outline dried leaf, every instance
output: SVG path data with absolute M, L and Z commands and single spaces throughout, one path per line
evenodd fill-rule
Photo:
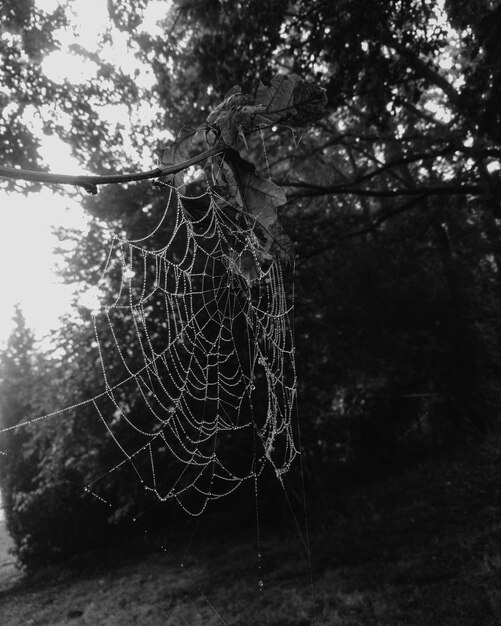
M 238 162 L 229 164 L 233 170 L 247 213 L 255 218 L 263 228 L 268 229 L 277 221 L 277 217 L 276 208 L 286 203 L 287 199 L 283 190 L 270 180 L 258 176 L 255 172 L 243 167 Z
M 260 266 L 257 258 L 249 249 L 245 249 L 239 254 L 235 251 L 231 251 L 229 258 L 229 269 L 235 273 L 242 275 L 249 283 L 260 278 Z
M 271 181 L 258 176 L 253 165 L 244 159 L 234 150 L 229 149 L 225 158 L 214 164 L 213 176 L 217 187 L 219 197 L 215 200 L 221 206 L 227 203 L 241 211 L 246 216 L 253 230 L 257 243 L 251 256 L 261 264 L 274 258 L 278 258 L 291 263 L 293 255 L 292 243 L 283 230 L 278 220 L 277 207 L 286 203 L 286 195 L 281 188 Z M 241 273 L 251 280 L 255 272 L 248 269 L 251 265 L 250 258 L 240 262 Z
M 98 193 L 98 189 L 96 185 L 92 183 L 87 183 L 83 185 L 82 185 L 85 191 L 90 194 L 92 195 L 96 195 Z
M 238 85 L 230 89 L 222 103 L 211 112 L 206 121 L 205 140 L 209 145 L 224 144 L 225 148 L 224 156 L 218 155 L 210 159 L 212 170 L 212 199 L 223 210 L 231 209 L 238 214 L 237 224 L 242 225 L 241 238 L 236 237 L 235 248 L 228 257 L 228 265 L 250 282 L 262 276 L 263 268 L 275 259 L 291 262 L 294 252 L 292 243 L 283 230 L 278 220 L 277 207 L 286 203 L 286 197 L 282 189 L 272 182 L 258 175 L 253 165 L 241 157 L 238 151 L 243 146 L 247 147 L 246 137 L 257 130 L 279 124 L 302 126 L 323 117 L 326 103 L 325 90 L 316 85 L 304 82 L 296 74 L 275 75 L 268 87 L 260 82 L 253 94 L 244 94 Z M 160 151 L 161 165 L 177 165 L 190 158 L 189 149 L 194 137 L 189 136 L 170 143 Z M 185 193 L 184 176 L 180 172 L 168 179 L 181 193 Z
M 237 118 L 238 113 L 242 111 L 247 105 L 254 103 L 254 96 L 247 94 L 242 94 L 240 86 L 235 86 L 227 93 L 223 102 L 214 109 L 207 118 L 207 124 L 216 130 L 216 136 L 221 138 L 227 146 L 236 146 L 239 138 L 239 126 L 240 122 Z
M 292 263 L 294 256 L 294 246 L 291 240 L 284 231 L 278 219 L 274 224 L 272 224 L 268 230 L 273 239 L 269 252 L 272 257 L 278 258 L 283 261 L 290 264 Z
M 301 78 L 293 73 L 288 75 L 278 75 L 273 78 L 269 87 L 260 82 L 256 94 L 256 105 L 264 108 L 256 112 L 256 121 L 261 124 L 266 125 L 270 125 L 285 121 L 296 113 L 294 105 L 294 91 L 297 84 L 301 82 Z
M 296 112 L 288 121 L 291 125 L 298 126 L 305 126 L 321 119 L 325 114 L 325 110 L 327 103 L 326 91 L 318 85 L 301 81 L 294 87 L 293 100 L 294 108 Z
M 224 100 L 228 100 L 231 96 L 239 94 L 241 94 L 241 87 L 238 85 L 234 86 L 225 94 Z
M 189 149 L 191 143 L 192 135 L 173 141 L 169 141 L 165 146 L 157 151 L 160 161 L 163 166 L 174 166 L 182 163 L 190 158 Z M 180 194 L 184 194 L 186 190 L 184 182 L 184 175 L 182 171 L 165 177 L 163 178 L 170 184 L 175 187 Z
M 239 86 L 232 88 L 227 94 L 224 100 L 207 118 L 207 124 L 216 133 L 213 143 L 220 138 L 226 146 L 236 149 L 246 144 L 246 136 L 261 128 L 272 126 L 279 123 L 285 123 L 297 126 L 301 126 L 317 120 L 323 116 L 327 100 L 324 89 L 316 85 L 303 82 L 295 73 L 286 75 L 276 75 L 272 80 L 269 87 L 260 82 L 254 95 L 243 94 Z

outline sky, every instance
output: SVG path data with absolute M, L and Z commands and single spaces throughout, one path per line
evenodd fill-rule
M 13 327 L 12 318 L 15 305 L 20 304 L 28 324 L 40 339 L 58 326 L 58 318 L 70 309 L 74 289 L 62 283 L 55 270 L 59 260 L 52 249 L 59 243 L 52 231 L 54 227 L 78 228 L 85 233 L 87 222 L 79 201 L 83 194 L 68 187 L 68 192 L 54 192 L 48 187 L 41 192 L 27 195 L 0 193 L 0 347 L 4 345 Z M 70 76 L 73 81 L 84 81 L 90 78 L 97 69 L 93 62 L 71 54 L 68 47 L 76 43 L 91 51 L 96 51 L 101 34 L 108 23 L 107 0 L 36 0 L 37 7 L 50 12 L 63 3 L 72 13 L 72 26 L 57 33 L 62 48 L 45 58 L 42 65 L 44 73 L 53 80 L 61 81 Z M 52 172 L 69 174 L 86 173 L 72 156 L 68 145 L 57 137 L 42 137 L 41 155 Z M 127 46 L 125 36 L 117 34 L 110 46 L 100 52 L 108 60 L 132 72 L 139 65 Z M 145 12 L 142 28 L 154 33 L 159 19 L 171 4 L 165 0 L 153 0 Z M 120 122 L 127 128 L 129 122 L 126 106 L 119 106 L 102 112 L 103 116 Z M 144 68 L 140 76 L 146 88 L 154 78 Z M 12 234 L 23 230 L 22 247 L 19 246 L 19 238 Z M 149 111 L 140 111 L 143 120 Z M 32 128 L 37 132 L 35 120 Z M 148 162 L 147 167 L 155 166 Z
M 57 273 L 57 266 L 61 261 L 53 250 L 60 243 L 53 231 L 59 227 L 79 229 L 83 234 L 87 227 L 87 220 L 79 201 L 83 194 L 68 187 L 68 192 L 54 192 L 50 186 L 42 191 L 26 195 L 0 192 L 0 348 L 4 346 L 13 328 L 12 318 L 16 304 L 21 306 L 27 322 L 43 345 L 43 338 L 59 326 L 59 317 L 70 310 L 74 292 L 72 286 L 63 284 Z M 48 56 L 43 62 L 43 71 L 48 77 L 57 82 L 69 77 L 74 81 L 86 81 L 97 70 L 94 64 L 70 53 L 69 46 L 77 43 L 91 52 L 97 49 L 99 38 L 108 23 L 107 0 L 35 0 L 39 8 L 51 13 L 58 5 L 65 4 L 73 14 L 70 28 L 57 34 L 62 48 Z M 33 118 L 33 131 L 38 133 L 41 139 L 40 154 L 53 173 L 75 174 L 86 173 L 72 156 L 69 146 L 58 137 L 44 137 Z M 100 52 L 104 59 L 132 72 L 139 65 L 127 47 L 126 37 L 116 35 L 112 44 Z M 169 0 L 151 0 L 145 13 L 142 28 L 155 35 L 158 21 L 170 7 Z M 126 129 L 129 123 L 126 106 L 101 111 L 104 116 L 120 122 Z M 140 76 L 144 87 L 148 87 L 154 76 L 143 67 Z M 149 102 L 148 107 L 137 113 L 144 119 L 154 113 Z M 20 230 L 23 234 L 21 247 L 17 234 Z M 0 522 L 4 518 L 0 499 Z
M 19 194 L 0 194 L 0 345 L 4 343 L 12 329 L 12 317 L 15 304 L 20 303 L 28 323 L 35 331 L 38 337 L 42 337 L 58 325 L 58 317 L 70 308 L 73 290 L 70 286 L 62 284 L 56 273 L 57 257 L 52 250 L 58 242 L 52 231 L 52 226 L 61 226 L 85 229 L 86 221 L 82 211 L 76 202 L 46 191 L 25 197 Z M 21 247 L 17 234 L 20 230 L 23 234 Z

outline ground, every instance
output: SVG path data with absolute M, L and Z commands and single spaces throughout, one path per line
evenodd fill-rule
M 9 552 L 12 546 L 12 542 L 7 532 L 4 520 L 0 520 L 0 590 L 8 588 L 17 582 L 21 576 L 21 572 L 16 567 L 15 559 Z
M 261 562 L 257 554 L 255 533 L 196 537 L 191 544 L 170 542 L 167 551 L 151 548 L 141 556 L 118 551 L 102 560 L 89 556 L 66 565 L 44 570 L 26 580 L 13 569 L 12 558 L 5 554 L 5 536 L 0 539 L 0 558 L 11 562 L 0 566 L 0 624 L 5 625 L 136 625 L 155 626 L 231 624 L 236 625 L 303 626 L 311 624 L 341 626 L 484 626 L 501 624 L 501 437 L 492 435 L 484 445 L 475 444 L 435 461 L 428 461 L 400 475 L 372 481 L 343 493 L 339 490 L 325 497 L 325 507 L 311 512 L 311 571 L 298 533 L 261 529 Z

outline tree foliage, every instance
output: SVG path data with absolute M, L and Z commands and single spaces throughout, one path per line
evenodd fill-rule
M 226 179 L 213 181 L 236 199 L 235 181 L 244 176 L 270 177 L 280 199 L 277 206 L 285 232 L 294 244 L 296 295 L 296 329 L 301 419 L 307 471 L 328 491 L 336 479 L 389 471 L 495 425 L 499 411 L 501 270 L 500 219 L 501 96 L 497 28 L 501 10 L 488 0 L 439 3 L 435 0 L 318 1 L 176 0 L 161 21 L 162 33 L 155 36 L 138 28 L 147 2 L 109 1 L 111 27 L 126 34 L 138 57 L 153 70 L 156 82 L 147 95 L 162 113 L 149 127 L 137 125 L 134 146 L 153 150 L 155 135 L 167 128 L 180 137 L 207 120 L 230 147 L 245 151 L 245 159 L 257 164 L 256 172 L 236 154 Z M 102 62 L 94 79 L 83 85 L 51 84 L 40 71 L 40 61 L 57 43 L 51 27 L 64 23 L 64 11 L 47 17 L 26 1 L 1 10 L 3 29 L 17 39 L 3 38 L 1 52 L 10 90 L 1 141 L 5 145 L 4 164 L 36 165 L 36 141 L 22 121 L 22 108 L 32 104 L 40 110 L 51 100 L 72 119 L 69 139 L 82 162 L 106 170 L 128 158 L 116 149 L 116 136 L 97 119 L 98 104 L 132 101 L 139 95 L 130 77 Z M 62 519 L 70 508 L 56 503 L 80 502 L 77 490 L 111 465 L 118 453 L 108 435 L 99 431 L 90 415 L 78 410 L 67 421 L 42 422 L 35 432 L 8 431 L 12 452 L 25 448 L 36 469 L 22 473 L 29 485 L 10 482 L 18 465 L 3 465 L 3 490 L 18 547 L 31 531 L 13 500 L 22 492 L 27 511 L 33 512 L 42 500 L 54 502 L 50 519 Z M 64 360 L 43 365 L 52 373 L 48 394 L 29 393 L 33 378 L 47 382 L 39 366 L 16 366 L 11 354 L 33 354 L 33 345 L 14 345 L 20 335 L 14 336 L 2 362 L 3 425 L 15 424 L 21 413 L 36 414 L 42 397 L 56 408 L 94 394 L 100 385 L 92 330 L 68 321 L 58 336 Z M 95 220 L 65 271 L 67 279 L 95 285 L 107 248 L 108 226 L 131 237 L 145 233 L 145 220 L 163 214 L 163 190 L 144 183 L 107 187 L 84 203 Z M 259 140 L 242 140 L 266 98 L 256 79 L 268 85 L 278 72 L 322 85 L 328 97 L 327 114 L 300 138 L 292 123 L 266 136 L 266 155 Z M 100 489 L 115 504 L 115 520 L 144 506 L 148 497 L 126 471 L 112 473 Z M 45 523 L 28 548 L 26 560 L 33 559 L 50 527 Z M 43 113 L 47 132 L 58 131 L 57 115 Z M 172 147 L 161 154 L 164 163 L 177 162 Z M 124 317 L 124 342 L 135 343 Z M 161 318 L 152 341 L 162 342 Z M 30 56 L 29 71 L 18 54 Z M 104 523 L 101 513 L 96 513 L 96 527 Z M 55 552 L 64 542 L 51 539 Z

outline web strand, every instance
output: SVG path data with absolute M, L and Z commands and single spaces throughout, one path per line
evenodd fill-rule
M 263 262 L 257 251 L 259 244 L 252 221 L 228 204 L 227 208 L 211 190 L 201 197 L 206 204 L 191 213 L 173 189 L 164 214 L 148 235 L 141 238 L 114 237 L 98 281 L 91 315 L 104 389 L 94 397 L 14 426 L 18 427 L 90 406 L 121 454 L 122 460 L 85 488 L 92 490 L 111 473 L 128 464 L 146 489 L 160 500 L 176 500 L 190 515 L 201 515 L 209 502 L 226 496 L 247 480 L 255 481 L 269 462 L 279 478 L 287 472 L 298 453 L 291 424 L 296 400 L 296 379 L 291 321 L 292 305 L 288 297 L 282 264 L 277 258 Z M 261 445 L 254 449 L 254 437 Z

